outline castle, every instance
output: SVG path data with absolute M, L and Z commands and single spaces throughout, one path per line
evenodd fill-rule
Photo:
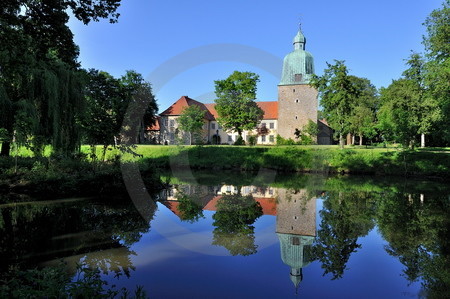
M 256 144 L 269 145 L 276 143 L 276 136 L 279 135 L 284 138 L 291 138 L 295 140 L 295 129 L 302 129 L 310 120 L 318 124 L 319 132 L 317 139 L 317 144 L 332 144 L 332 131 L 325 121 L 318 120 L 317 114 L 318 108 L 317 91 L 308 84 L 314 72 L 314 63 L 313 56 L 305 49 L 306 39 L 301 30 L 299 30 L 293 40 L 293 51 L 284 57 L 281 81 L 278 85 L 278 101 L 256 101 L 257 105 L 264 111 L 263 119 L 255 130 L 243 132 L 242 136 L 247 143 L 252 135 L 256 138 Z M 214 104 L 204 104 L 186 96 L 182 97 L 161 113 L 155 125 L 147 129 L 147 139 L 153 139 L 153 142 L 165 144 L 185 143 L 187 139 L 178 128 L 177 119 L 181 114 L 182 110 L 187 106 L 196 105 L 205 111 L 205 123 L 203 127 L 202 139 L 203 143 L 220 144 L 232 144 L 238 139 L 238 133 L 224 130 L 217 121 L 218 115 Z

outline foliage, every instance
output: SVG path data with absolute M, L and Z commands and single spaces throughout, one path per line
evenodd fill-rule
M 200 218 L 204 218 L 203 213 L 203 208 L 198 202 L 198 198 L 194 196 L 190 196 L 182 192 L 178 192 L 176 196 L 179 203 L 178 209 L 181 213 L 180 218 L 182 221 L 186 221 L 192 223 L 197 222 Z
M 245 142 L 242 136 L 238 135 L 238 136 L 235 142 L 234 141 L 234 145 L 239 145 L 237 146 L 241 145 L 245 145 Z
M 99 270 L 90 269 L 84 265 L 77 265 L 76 281 L 71 282 L 69 276 L 66 272 L 62 263 L 57 267 L 53 267 L 23 271 L 17 271 L 10 273 L 0 286 L 0 297 L 5 298 L 115 298 L 120 295 L 123 298 L 128 298 L 129 294 L 128 290 L 124 288 L 118 290 L 113 286 L 108 286 L 108 283 L 101 278 Z M 147 298 L 146 293 L 140 285 L 135 290 L 133 298 Z
M 142 136 L 144 127 L 153 124 L 157 110 L 156 103 L 149 83 L 144 81 L 142 75 L 132 71 L 128 71 L 120 79 L 116 79 L 106 72 L 91 69 L 86 75 L 86 79 L 87 83 L 85 92 L 86 106 L 84 113 L 78 117 L 78 121 L 83 130 L 85 140 L 91 147 L 91 155 L 92 159 L 96 160 L 96 144 L 104 145 L 101 158 L 104 161 L 107 148 L 111 145 L 117 145 L 121 139 L 131 139 L 137 142 L 142 141 Z
M 236 71 L 227 78 L 228 79 L 215 81 L 215 92 L 217 97 L 215 107 L 219 116 L 218 121 L 224 129 L 237 132 L 241 137 L 244 130 L 251 130 L 255 129 L 257 125 L 262 118 L 264 113 L 261 108 L 259 108 L 255 102 L 257 86 L 257 82 L 259 82 L 259 76 L 250 72 L 242 72 Z
M 427 34 L 424 38 L 423 42 L 427 51 L 426 56 L 428 59 L 425 64 L 426 73 L 425 76 L 425 85 L 428 90 L 429 96 L 436 101 L 441 113 L 441 116 L 432 129 L 432 137 L 437 145 L 446 145 L 450 143 L 450 83 L 450 51 L 449 47 L 450 41 L 450 1 L 444 0 L 441 8 L 435 10 L 429 15 L 424 24 L 426 26 Z
M 321 217 L 321 222 L 317 238 L 314 244 L 313 251 L 318 260 L 322 263 L 324 274 L 331 273 L 334 279 L 342 278 L 348 261 L 352 253 L 362 247 L 357 242 L 358 238 L 367 235 L 370 230 L 374 227 L 375 223 L 373 218 L 374 214 L 374 206 L 369 202 L 370 194 L 352 192 L 348 192 L 327 192 L 324 203 L 324 208 L 320 211 Z
M 257 252 L 257 247 L 254 243 L 254 227 L 252 224 L 263 214 L 260 204 L 254 200 L 253 196 L 227 195 L 223 195 L 217 203 L 217 211 L 213 216 L 215 229 L 214 230 L 213 245 L 223 246 L 229 250 L 231 255 L 250 255 Z
M 348 70 L 343 61 L 335 61 L 334 65 L 327 63 L 328 68 L 324 72 L 324 76 L 313 76 L 310 85 L 318 90 L 321 101 L 321 105 L 323 108 L 323 113 L 327 121 L 339 136 L 341 149 L 344 145 L 344 136 L 350 132 L 351 126 L 349 119 L 351 112 L 351 108 L 355 98 L 359 97 L 359 92 L 352 82 L 351 78 L 348 74 Z
M 257 142 L 257 136 L 252 135 L 248 135 L 248 144 L 251 146 L 255 146 Z
M 92 20 L 96 21 L 102 18 L 109 18 L 113 22 L 117 21 L 119 0 L 71 1 L 33 1 L 18 0 L 3 2 L 0 11 L 0 63 L 2 70 L 0 77 L 0 127 L 6 129 L 10 140 L 15 139 L 23 144 L 31 144 L 35 153 L 40 155 L 43 144 L 51 143 L 56 154 L 67 155 L 79 148 L 79 131 L 75 123 L 76 116 L 82 109 L 82 82 L 77 62 L 78 48 L 73 41 L 73 35 L 68 26 L 69 10 L 77 18 L 87 24 Z M 2 143 L 1 155 L 9 156 L 11 147 L 10 142 L 6 141 Z
M 431 298 L 443 298 L 447 296 L 450 279 L 449 265 L 450 261 L 447 249 L 448 245 L 448 215 L 450 207 L 446 194 L 431 192 L 417 194 L 406 192 L 384 194 L 380 199 L 377 215 L 378 226 L 383 238 L 389 242 L 386 251 L 391 255 L 397 258 L 404 265 L 403 276 L 411 282 L 421 279 L 427 296 Z
M 423 100 L 421 87 L 418 83 L 410 79 L 394 80 L 388 88 L 381 89 L 381 107 L 378 116 L 380 123 L 380 128 L 387 140 L 400 142 L 406 147 L 414 147 L 417 135 L 425 132 L 431 121 L 430 119 L 435 118 L 431 103 Z
M 204 120 L 206 111 L 202 110 L 198 105 L 193 105 L 183 108 L 181 114 L 177 120 L 179 124 L 180 129 L 185 132 L 189 133 L 189 144 L 192 145 L 192 135 L 196 133 L 200 133 L 202 129 L 204 124 Z
M 296 142 L 291 138 L 286 139 L 282 137 L 278 134 L 277 133 L 276 140 L 276 144 L 279 145 L 294 145 L 298 143 Z
M 308 124 L 303 127 L 302 130 L 300 130 L 296 128 L 294 134 L 298 140 L 299 140 L 297 144 L 306 145 L 316 144 L 317 142 L 316 143 L 317 136 L 319 132 L 318 125 L 317 123 L 309 119 Z M 282 143 L 282 139 L 280 139 L 281 144 Z
M 355 99 L 352 105 L 352 111 L 349 117 L 350 125 L 350 131 L 354 134 L 359 136 L 361 146 L 363 143 L 363 136 L 372 139 L 376 134 L 376 113 L 379 107 L 377 89 L 372 85 L 368 79 L 354 76 L 349 76 L 359 95 Z

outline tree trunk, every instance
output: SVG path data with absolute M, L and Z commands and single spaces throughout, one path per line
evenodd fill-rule
M 344 143 L 344 138 L 342 134 L 342 132 L 339 136 L 339 141 L 340 149 L 344 149 L 344 145 L 345 141 Z
M 351 136 L 352 140 L 351 138 L 352 142 L 352 145 L 355 145 L 355 135 L 353 135 Z
M 0 155 L 1 156 L 9 156 L 10 154 L 11 147 L 11 143 L 9 142 L 4 141 L 2 144 Z
M 361 134 L 358 136 L 360 137 L 359 144 L 361 147 L 363 144 L 363 135 Z
M 189 132 L 189 143 L 190 141 L 189 145 L 192 145 L 192 132 Z
M 425 134 L 421 134 L 421 148 L 425 148 Z

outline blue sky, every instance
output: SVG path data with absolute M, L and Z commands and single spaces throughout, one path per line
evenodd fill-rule
M 103 21 L 86 26 L 71 18 L 69 25 L 75 35 L 75 41 L 80 47 L 80 61 L 83 68 L 96 68 L 108 72 L 117 77 L 132 69 L 142 73 L 153 85 L 161 112 L 184 94 L 207 103 L 214 100 L 214 80 L 224 79 L 235 70 L 255 72 L 260 75 L 257 98 L 263 101 L 277 100 L 277 87 L 281 74 L 283 57 L 292 50 L 292 40 L 296 33 L 301 19 L 303 33 L 307 39 L 306 49 L 314 55 L 316 74 L 321 75 L 326 67 L 326 62 L 331 62 L 335 59 L 345 60 L 351 74 L 369 79 L 377 87 L 387 87 L 392 80 L 400 77 L 405 67 L 404 60 L 410 55 L 410 51 L 423 52 L 422 37 L 425 33 L 423 22 L 432 10 L 441 7 L 442 0 L 341 0 L 293 1 L 289 0 L 271 1 L 242 0 L 216 1 L 194 0 L 189 1 L 131 0 L 122 0 L 119 22 L 113 25 Z

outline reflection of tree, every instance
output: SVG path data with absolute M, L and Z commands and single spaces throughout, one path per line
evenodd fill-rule
M 365 236 L 374 226 L 374 221 L 373 217 L 374 211 L 373 206 L 370 201 L 370 193 L 358 192 L 345 193 L 341 192 L 328 192 L 324 199 L 323 208 L 320 212 L 321 216 L 321 223 L 314 246 L 314 251 L 316 256 L 321 263 L 324 270 L 324 274 L 331 273 L 334 279 L 342 278 L 351 254 L 361 247 L 357 242 L 358 237 Z
M 22 205 L 11 205 L 0 208 L 0 254 L 2 258 L 0 264 L 0 273 L 13 264 L 19 264 L 25 267 L 29 265 L 33 266 L 37 260 L 52 259 L 82 254 L 86 254 L 88 259 L 91 252 L 99 252 L 95 258 L 97 266 L 103 263 L 110 265 L 104 269 L 108 269 L 117 273 L 122 271 L 127 275 L 133 268 L 128 255 L 133 254 L 128 247 L 141 239 L 142 234 L 149 230 L 149 225 L 130 202 L 118 204 L 110 204 L 96 203 L 92 201 L 81 201 L 83 202 L 59 203 L 37 203 Z M 121 254 L 111 256 L 107 249 L 113 248 L 120 249 Z
M 257 247 L 254 243 L 254 227 L 252 224 L 263 214 L 260 204 L 254 200 L 253 196 L 228 195 L 224 195 L 217 203 L 216 212 L 213 216 L 215 229 L 214 230 L 213 245 L 218 245 L 227 248 L 232 255 L 250 255 L 257 252 Z
M 411 282 L 415 281 L 422 277 L 423 285 L 428 292 L 427 296 L 431 298 L 443 298 L 447 296 L 450 283 L 450 246 L 448 237 L 450 230 L 448 217 L 450 210 L 450 203 L 445 195 L 398 194 L 392 193 L 384 195 L 380 202 L 378 210 L 378 225 L 382 235 L 389 243 L 385 250 L 391 255 L 397 257 L 405 267 L 404 272 L 405 277 Z
M 203 208 L 201 204 L 199 204 L 200 199 L 195 195 L 188 195 L 182 192 L 178 192 L 176 196 L 179 204 L 178 209 L 180 212 L 180 220 L 185 221 L 192 223 L 197 222 L 200 218 L 204 218 L 203 213 Z

